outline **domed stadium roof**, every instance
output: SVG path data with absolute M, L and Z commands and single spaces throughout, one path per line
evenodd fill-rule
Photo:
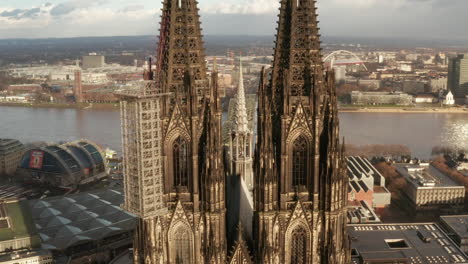
M 20 168 L 27 171 L 32 174 L 32 178 L 40 178 L 44 181 L 51 184 L 55 184 L 59 186 L 70 186 L 79 184 L 84 179 L 98 174 L 105 173 L 105 161 L 101 149 L 95 144 L 87 140 L 78 140 L 80 141 L 69 142 L 61 144 L 52 144 L 48 143 L 32 147 L 25 153 L 21 162 Z

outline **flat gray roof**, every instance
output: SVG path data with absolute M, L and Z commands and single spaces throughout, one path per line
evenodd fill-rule
M 459 184 L 433 166 L 432 165 L 426 166 L 422 166 L 411 164 L 394 164 L 398 172 L 417 188 L 426 187 L 458 187 L 463 188 L 465 187 Z M 434 186 L 424 186 L 421 181 L 426 181 L 427 183 L 432 182 L 434 183 Z M 422 171 L 414 172 L 409 172 L 408 169 L 423 169 Z
M 0 154 L 8 154 L 11 152 L 16 151 L 20 149 L 24 149 L 24 145 L 19 141 L 15 139 L 1 139 L 0 137 Z
M 468 258 L 444 232 L 434 223 L 409 223 L 407 224 L 383 224 L 349 225 L 348 230 L 351 240 L 351 245 L 354 254 L 357 252 L 358 256 L 353 255 L 353 263 L 360 264 L 372 260 L 390 260 L 397 259 L 404 260 L 408 263 L 468 263 Z M 428 242 L 424 242 L 421 236 L 431 240 Z
M 449 227 L 451 228 L 454 233 L 461 238 L 465 238 L 468 237 L 468 215 L 454 215 L 452 216 L 442 216 L 440 217 L 441 221 Z

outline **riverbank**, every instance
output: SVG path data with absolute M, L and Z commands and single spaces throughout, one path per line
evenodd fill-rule
M 347 106 L 343 107 L 339 107 L 339 112 L 344 113 L 468 113 L 468 108 L 456 107 L 406 107 L 402 106 L 382 107 L 377 107 L 369 106 L 371 107 L 355 106 Z M 89 104 L 85 103 L 81 104 L 52 103 L 12 103 L 0 102 L 0 106 L 18 107 L 39 108 L 47 108 L 70 109 L 78 109 L 115 110 L 119 110 L 119 103 L 97 103 Z
M 346 113 L 432 113 L 430 114 L 439 113 L 468 113 L 468 108 L 461 108 L 456 107 L 448 108 L 414 108 L 392 107 L 384 107 L 380 108 L 376 107 L 365 108 L 349 107 L 343 107 L 339 108 L 339 112 Z
M 0 102 L 0 106 L 16 107 L 39 108 L 47 108 L 70 109 L 101 109 L 118 110 L 119 108 L 119 104 L 105 103 L 97 103 L 89 104 L 85 103 L 81 104 L 77 104 L 55 103 L 14 103 Z
M 433 146 L 442 146 L 468 148 L 468 134 L 466 130 L 468 126 L 468 113 L 459 114 L 443 113 L 432 114 L 374 113 L 366 113 L 354 112 L 346 113 L 340 112 L 340 136 L 345 137 L 346 143 L 356 145 L 391 144 L 406 145 L 411 151 L 412 155 L 424 159 L 430 159 Z M 122 148 L 121 121 L 119 111 L 115 108 L 110 110 L 82 109 L 64 109 L 0 106 L 0 138 L 14 138 L 26 143 L 41 141 L 51 142 L 64 141 L 71 141 L 85 138 L 120 152 Z

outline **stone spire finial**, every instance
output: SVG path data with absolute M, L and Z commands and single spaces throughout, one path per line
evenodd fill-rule
M 248 119 L 247 115 L 245 95 L 243 79 L 242 63 L 242 59 L 240 57 L 239 62 L 239 78 L 238 91 L 237 91 L 234 117 L 233 132 L 249 132 L 248 123 Z

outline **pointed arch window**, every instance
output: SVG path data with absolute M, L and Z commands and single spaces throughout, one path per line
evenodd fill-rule
M 177 187 L 188 187 L 188 180 L 189 158 L 188 142 L 182 137 L 178 137 L 174 142 L 173 147 L 173 159 L 174 185 Z
M 299 264 L 304 264 L 308 263 L 307 260 L 307 232 L 302 227 L 298 227 L 292 232 L 291 251 L 291 259 L 290 263 Z
M 175 259 L 175 263 L 178 264 L 190 264 L 191 262 L 191 245 L 192 243 L 191 238 L 189 232 L 186 228 L 182 227 L 179 227 L 175 233 L 174 231 L 174 239 Z
M 251 135 L 247 134 L 246 142 L 246 146 L 245 146 L 246 148 L 245 153 L 247 154 L 245 154 L 247 158 L 250 158 L 251 154 L 250 151 L 251 153 L 250 146 L 250 136 Z
M 305 186 L 307 183 L 307 169 L 308 157 L 307 148 L 308 146 L 307 141 L 302 135 L 294 141 L 292 155 L 293 156 L 292 163 L 292 168 L 293 186 Z

